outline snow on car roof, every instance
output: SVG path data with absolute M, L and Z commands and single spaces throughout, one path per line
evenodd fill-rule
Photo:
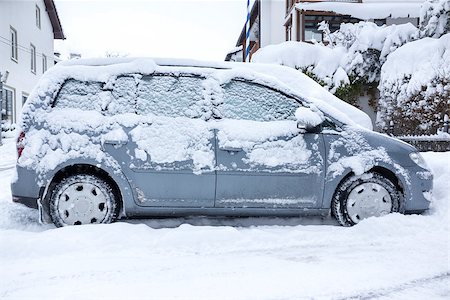
M 367 114 L 331 94 L 310 78 L 299 71 L 287 67 L 271 64 L 224 62 L 212 62 L 196 60 L 159 58 L 102 58 L 98 59 L 80 59 L 67 61 L 59 63 L 45 73 L 30 97 L 32 100 L 37 95 L 43 96 L 55 93 L 64 81 L 69 78 L 84 80 L 107 82 L 111 79 L 120 75 L 133 73 L 150 74 L 155 72 L 190 73 L 213 77 L 223 84 L 234 78 L 241 78 L 260 83 L 280 91 L 300 98 L 310 104 L 314 105 L 333 118 L 345 124 L 359 126 L 372 130 L 372 123 Z

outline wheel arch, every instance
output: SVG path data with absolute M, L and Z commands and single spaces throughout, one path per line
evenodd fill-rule
M 363 173 L 377 173 L 382 176 L 386 178 L 392 182 L 400 192 L 403 198 L 406 199 L 406 196 L 409 191 L 408 191 L 405 178 L 396 174 L 392 169 L 387 166 L 383 165 L 377 165 Z M 332 200 L 338 189 L 341 184 L 350 177 L 356 175 L 351 169 L 349 169 L 340 176 L 331 180 L 328 184 L 331 184 L 332 188 L 325 192 L 323 202 L 323 208 L 327 208 L 331 209 Z
M 104 166 L 98 166 L 98 162 L 66 162 L 62 164 L 51 173 L 46 176 L 48 178 L 47 183 L 41 198 L 42 210 L 42 219 L 47 222 L 51 222 L 49 215 L 49 202 L 50 192 L 53 187 L 64 178 L 72 175 L 81 174 L 88 174 L 97 176 L 110 184 L 113 189 L 114 193 L 118 198 L 118 202 L 120 206 L 119 216 L 127 216 L 127 203 L 126 199 L 133 199 L 133 197 L 130 186 L 125 176 L 120 172 L 115 171 Z

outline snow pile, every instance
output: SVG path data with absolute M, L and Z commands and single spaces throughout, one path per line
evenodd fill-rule
M 422 37 L 429 37 L 438 38 L 446 33 L 450 32 L 450 1 L 446 0 L 428 0 L 423 3 L 421 8 L 420 21 L 420 32 Z
M 312 44 L 300 42 L 287 42 L 276 45 L 270 45 L 260 49 L 253 55 L 252 62 L 269 63 L 284 65 L 301 70 L 315 78 L 326 88 L 333 93 L 340 87 L 361 79 L 369 83 L 378 81 L 381 66 L 389 54 L 402 45 L 418 37 L 418 29 L 410 23 L 400 25 L 380 26 L 370 22 L 360 22 L 356 24 L 341 24 L 340 30 L 327 35 L 324 39 L 329 42 L 327 47 L 322 44 Z
M 440 127 L 445 114 L 449 114 L 450 80 L 450 33 L 437 39 L 426 38 L 406 44 L 390 55 L 382 68 L 381 77 L 379 88 L 380 92 L 380 116 L 379 126 L 386 128 L 389 124 L 390 120 L 394 120 L 396 128 L 403 134 L 415 134 L 436 132 Z

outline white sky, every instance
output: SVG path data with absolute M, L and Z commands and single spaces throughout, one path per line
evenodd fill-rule
M 78 52 L 84 57 L 95 57 L 104 56 L 106 52 L 116 52 L 133 56 L 164 57 L 189 58 L 209 60 L 224 60 L 227 52 L 234 47 L 246 18 L 246 0 L 125 0 L 88 0 L 57 0 L 55 1 L 64 32 L 68 40 L 55 42 L 55 51 L 60 51 L 64 56 L 70 52 Z

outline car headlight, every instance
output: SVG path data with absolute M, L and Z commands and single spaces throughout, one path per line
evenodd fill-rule
M 409 156 L 413 162 L 417 164 L 420 167 L 424 169 L 430 170 L 427 164 L 422 156 L 419 152 L 413 152 L 409 154 Z

